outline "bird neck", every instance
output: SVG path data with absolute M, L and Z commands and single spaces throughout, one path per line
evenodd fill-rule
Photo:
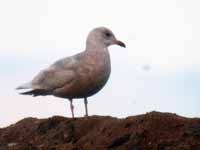
M 107 50 L 107 46 L 106 45 L 101 43 L 100 45 L 98 42 L 93 42 L 87 41 L 86 44 L 86 51 L 96 51 L 94 50 L 98 51 L 103 49 L 106 50 Z

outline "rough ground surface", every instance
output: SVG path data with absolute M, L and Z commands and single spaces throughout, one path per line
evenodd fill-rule
M 0 129 L 0 150 L 200 150 L 200 119 L 195 118 L 191 119 L 178 116 L 176 114 L 153 112 L 142 115 L 129 117 L 124 119 L 120 119 L 109 117 L 97 116 L 93 116 L 86 118 L 81 118 L 73 119 L 56 116 L 51 118 L 45 119 L 27 118 L 22 120 L 17 123 L 6 128 Z

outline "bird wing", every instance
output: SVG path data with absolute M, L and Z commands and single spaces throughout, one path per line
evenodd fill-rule
M 32 89 L 39 89 L 52 90 L 58 88 L 60 88 L 67 84 L 68 84 L 75 79 L 76 75 L 75 71 L 77 63 L 78 63 L 77 60 L 76 61 L 74 57 L 67 57 L 56 62 L 48 68 L 40 72 L 32 81 Z
M 68 71 L 67 69 L 66 71 L 62 70 L 50 69 L 49 69 L 41 71 L 33 80 L 32 83 L 32 88 L 35 89 L 40 89 L 51 90 L 57 88 L 59 88 L 67 84 L 74 79 L 74 72 L 70 70 Z

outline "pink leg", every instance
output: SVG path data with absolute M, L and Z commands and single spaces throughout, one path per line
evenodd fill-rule
M 85 111 L 85 117 L 88 117 L 88 110 L 87 105 L 88 103 L 87 98 L 84 98 Z
M 74 117 L 74 112 L 73 99 L 69 99 L 70 101 L 70 106 L 72 117 L 73 119 Z

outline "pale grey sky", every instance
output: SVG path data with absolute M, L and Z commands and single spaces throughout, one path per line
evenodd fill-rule
M 53 97 L 39 97 L 35 98 L 27 96 L 18 95 L 14 88 L 23 83 L 32 79 L 39 71 L 60 58 L 71 55 L 84 50 L 86 37 L 89 31 L 95 27 L 102 26 L 106 26 L 113 30 L 117 38 L 125 42 L 127 46 L 126 50 L 116 46 L 110 47 L 112 66 L 112 72 L 111 77 L 104 89 L 96 95 L 89 99 L 89 115 L 110 115 L 118 117 L 123 117 L 143 113 L 154 110 L 171 112 L 190 117 L 200 117 L 200 112 L 198 108 L 199 104 L 200 72 L 200 27 L 200 2 L 197 0 L 154 0 L 150 1 L 146 0 L 123 0 L 125 1 L 105 0 L 99 1 L 93 0 L 75 1 L 59 0 L 37 0 L 33 1 L 29 0 L 8 0 L 6 1 L 0 1 L 0 62 L 1 66 L 0 91 L 0 127 L 8 125 L 17 121 L 25 117 L 37 117 L 41 118 L 56 115 L 61 115 L 70 117 L 69 102 L 66 100 Z M 84 108 L 82 100 L 75 100 L 75 116 L 84 116 Z M 150 68 L 145 70 L 146 66 Z

